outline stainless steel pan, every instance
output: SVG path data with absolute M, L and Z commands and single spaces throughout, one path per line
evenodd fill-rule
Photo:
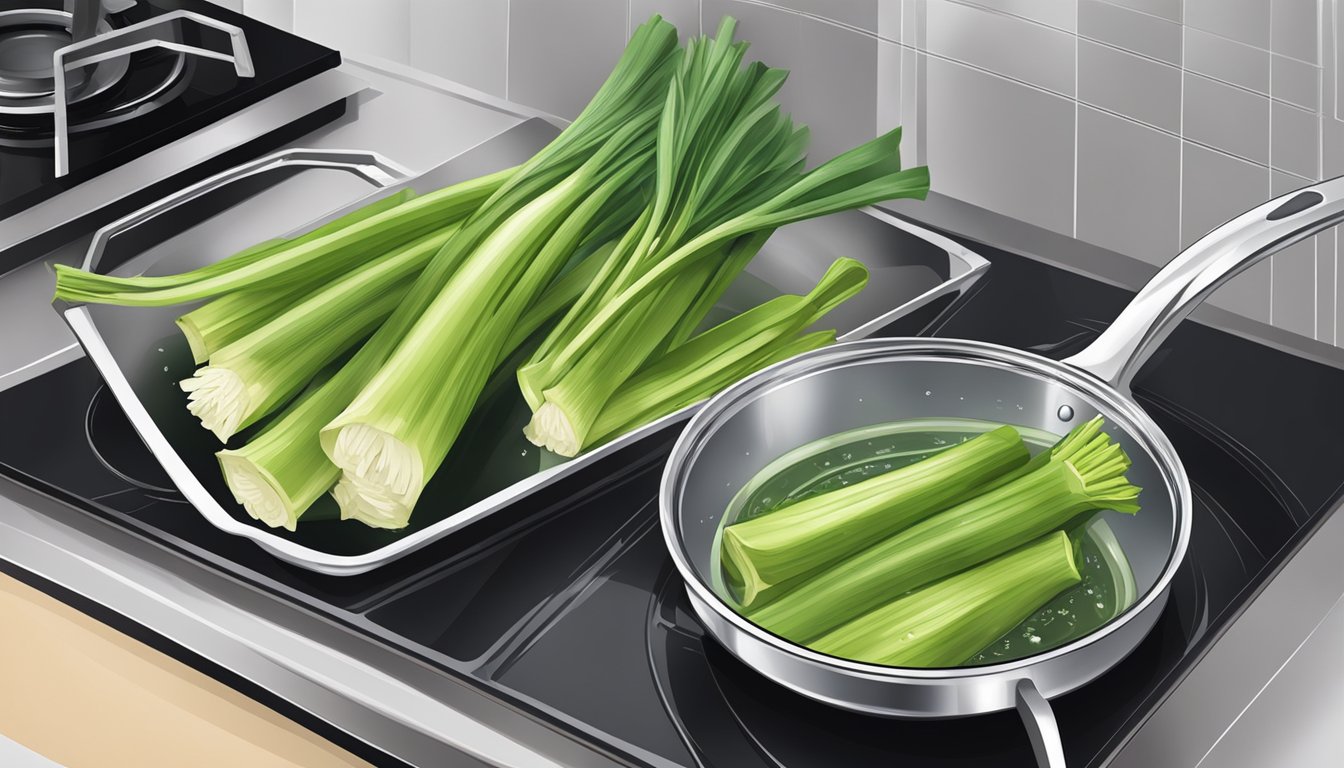
M 1195 306 L 1231 277 L 1278 250 L 1344 219 L 1344 176 L 1266 203 L 1213 230 L 1163 268 L 1090 348 L 1062 362 L 992 344 L 946 339 L 898 338 L 850 342 L 809 353 L 756 374 L 718 395 L 695 416 L 677 443 L 663 475 L 660 500 L 663 532 L 694 609 L 710 634 L 745 664 L 796 692 L 839 707 L 872 714 L 913 718 L 947 718 L 1018 708 L 1026 722 L 1039 764 L 1058 768 L 1066 763 L 1048 700 L 1090 682 L 1129 654 L 1151 629 L 1165 605 L 1171 581 L 1186 552 L 1191 526 L 1191 494 L 1187 475 L 1169 440 L 1129 394 L 1130 380 L 1147 357 Z M 1108 420 L 1107 430 L 1133 458 L 1130 480 L 1144 488 L 1139 515 L 1104 514 L 1130 561 L 1140 596 L 1127 610 L 1087 636 L 1033 656 L 995 665 L 946 669 L 894 668 L 835 659 L 789 642 L 743 619 L 711 589 L 715 533 L 737 490 L 776 457 L 828 435 L 888 421 L 926 417 L 959 417 L 1004 422 L 1060 433 L 1099 413 Z

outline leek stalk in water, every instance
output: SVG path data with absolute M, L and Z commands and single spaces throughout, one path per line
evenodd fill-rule
M 795 642 L 807 643 L 835 627 L 906 592 L 997 556 L 1065 525 L 1084 512 L 1106 509 L 1136 513 L 1139 489 L 1124 477 L 1130 463 L 1120 446 L 1102 432 L 1100 416 L 1074 430 L 1052 450 L 1050 460 L 1037 470 L 925 519 L 851 557 L 819 571 L 747 616 L 757 624 Z
M 835 490 L 793 503 L 770 513 L 725 527 L 722 539 L 724 565 L 741 587 L 741 607 L 750 608 L 769 587 L 844 559 L 940 511 L 959 496 L 1028 461 L 1030 455 L 1018 432 L 1010 426 L 1003 426 L 915 463 Z
M 1080 582 L 1073 543 L 1063 531 L 1056 531 L 1016 550 L 915 591 L 840 626 L 808 644 L 814 650 L 845 659 L 897 667 L 933 668 L 958 666 L 1023 621 L 1059 592 Z

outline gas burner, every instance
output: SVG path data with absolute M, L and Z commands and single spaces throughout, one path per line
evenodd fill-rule
M 56 114 L 62 107 L 67 110 L 68 133 L 78 133 L 108 127 L 145 114 L 176 97 L 187 84 L 187 55 L 179 52 L 164 53 L 151 51 L 102 58 L 85 66 L 74 66 L 66 72 L 65 100 L 57 99 L 53 62 L 60 51 L 74 45 L 71 29 L 72 13 L 49 9 L 27 9 L 0 12 L 0 147 L 52 146 L 56 129 Z M 117 28 L 104 16 L 95 27 L 97 36 L 112 35 Z
M 55 79 L 53 75 L 53 55 L 74 42 L 72 33 L 73 15 L 67 11 L 33 8 L 0 12 L 0 113 L 19 112 L 50 112 L 54 110 Z M 67 81 L 71 103 L 92 97 L 115 85 L 129 68 L 126 59 L 118 58 L 76 70 L 69 75 Z M 113 29 L 106 17 L 98 19 L 95 29 L 97 35 L 107 34 Z

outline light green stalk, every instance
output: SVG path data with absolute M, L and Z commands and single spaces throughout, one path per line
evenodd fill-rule
M 131 306 L 161 306 L 195 301 L 262 286 L 269 290 L 318 283 L 343 274 L 373 254 L 382 253 L 449 226 L 469 215 L 517 174 L 512 168 L 448 187 L 392 205 L 375 202 L 372 216 L 362 209 L 307 236 L 258 250 L 250 249 L 246 258 L 233 257 L 187 273 L 165 276 L 115 277 L 90 273 L 71 267 L 57 265 L 56 298 L 72 302 L 104 303 Z
M 1130 462 L 1121 448 L 1100 431 L 1100 417 L 1075 429 L 1054 451 L 1050 460 L 1041 468 L 926 519 L 853 556 L 820 571 L 747 616 L 764 628 L 802 644 L 906 592 L 992 558 L 1067 524 L 1081 513 L 1103 509 L 1136 513 L 1139 489 L 1124 478 Z
M 266 415 L 305 387 L 326 365 L 354 345 L 390 314 L 419 270 L 458 230 L 454 226 L 373 260 L 304 299 L 254 331 L 214 352 L 209 362 L 180 384 L 190 394 L 188 408 L 223 442 Z
M 750 609 L 761 593 L 792 578 L 838 562 L 938 512 L 962 494 L 1028 461 L 1030 455 L 1018 432 L 1010 426 L 1003 426 L 920 461 L 839 489 L 805 499 L 765 515 L 727 526 L 723 532 L 723 563 L 741 590 L 741 606 Z
M 1082 581 L 1074 559 L 1074 545 L 1063 531 L 1056 531 L 1016 550 L 911 593 L 840 626 L 809 644 L 813 650 L 850 660 L 897 667 L 933 668 L 958 666 L 1031 615 L 1059 592 Z

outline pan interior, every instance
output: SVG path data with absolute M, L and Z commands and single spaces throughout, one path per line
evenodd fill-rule
M 1177 527 L 1172 488 L 1134 426 L 1093 393 L 1074 387 L 1039 370 L 951 356 L 894 354 L 847 361 L 804 373 L 804 365 L 786 367 L 778 381 L 754 388 L 748 396 L 702 415 L 705 427 L 684 471 L 676 518 L 684 555 L 700 582 L 712 591 L 720 579 L 716 540 L 725 515 L 746 484 L 779 458 L 828 436 L 889 423 L 920 419 L 964 419 L 1010 424 L 1025 429 L 1059 435 L 1100 413 L 1107 421 L 1106 430 L 1133 459 L 1129 480 L 1143 488 L 1140 513 L 1134 516 L 1109 511 L 1100 513 L 1130 563 L 1139 602 L 1159 582 L 1175 546 Z

